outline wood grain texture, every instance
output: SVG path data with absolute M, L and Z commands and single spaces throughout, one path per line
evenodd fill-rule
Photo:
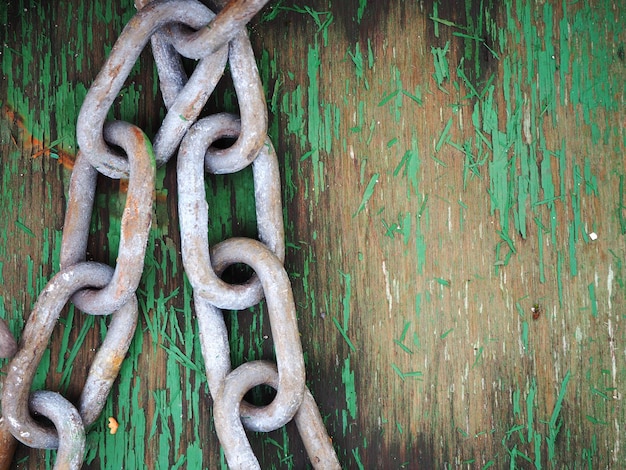
M 587 1 L 445 2 L 332 2 L 324 0 L 303 3 L 272 1 L 249 27 L 270 110 L 270 133 L 280 155 L 288 246 L 286 265 L 294 286 L 309 383 L 344 468 L 623 468 L 626 464 L 624 433 L 626 225 L 625 164 L 626 21 L 618 1 Z M 22 0 L 0 7 L 2 55 L 0 150 L 3 194 L 0 203 L 0 313 L 18 335 L 37 295 L 58 266 L 65 194 L 75 148 L 75 122 L 82 99 L 121 29 L 134 12 L 131 2 L 65 0 L 48 5 Z M 154 220 L 139 297 L 141 311 L 139 329 L 105 412 L 88 435 L 86 468 L 225 468 L 214 431 L 190 290 L 180 262 L 174 165 L 158 170 Z M 61 390 L 75 399 L 105 324 L 69 309 L 60 322 L 35 387 Z M 207 178 L 212 244 L 231 235 L 255 236 L 251 176 L 245 172 L 235 176 Z M 111 114 L 138 124 L 153 136 L 163 112 L 150 54 L 146 50 Z M 89 256 L 114 264 L 125 185 L 102 177 L 100 181 Z M 269 323 L 260 311 L 229 315 L 233 363 L 272 356 Z M 271 434 L 250 434 L 263 468 L 304 468 L 307 462 L 294 425 Z M 40 468 L 53 462 L 55 453 L 18 449 L 16 468 Z M 206 111 L 238 107 L 226 78 Z M 107 433 L 109 415 L 121 424 L 115 436 Z

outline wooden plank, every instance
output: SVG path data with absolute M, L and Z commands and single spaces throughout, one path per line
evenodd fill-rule
M 287 266 L 295 291 L 309 382 L 344 468 L 554 468 L 582 466 L 620 468 L 624 465 L 622 388 L 626 376 L 623 329 L 626 221 L 624 156 L 625 19 L 614 2 L 466 2 L 451 8 L 449 2 L 334 2 L 315 0 L 307 5 L 273 1 L 250 28 L 270 107 L 270 131 L 283 165 L 285 215 L 288 238 Z M 39 7 L 23 0 L 0 10 L 3 25 L 1 149 L 3 183 L 0 207 L 2 314 L 17 334 L 41 288 L 57 268 L 65 189 L 75 148 L 74 127 L 81 100 L 123 25 L 135 13 L 131 5 L 108 0 L 86 3 L 73 0 Z M 142 310 L 139 330 L 105 413 L 89 435 L 86 468 L 224 468 L 211 421 L 211 411 L 189 288 L 183 277 L 176 220 L 174 166 L 159 171 L 155 219 L 139 297 Z M 67 387 L 67 395 L 75 399 L 87 364 L 98 344 L 100 322 L 69 311 L 59 326 L 37 387 Z M 213 243 L 233 234 L 254 235 L 250 176 L 208 178 Z M 147 52 L 114 109 L 115 117 L 139 123 L 152 136 L 161 109 Z M 124 189 L 101 177 L 90 255 L 114 263 Z M 267 322 L 259 312 L 230 317 L 233 362 L 271 356 Z M 306 460 L 293 426 L 251 439 L 264 468 L 303 468 Z M 53 453 L 19 450 L 17 468 L 34 468 L 53 459 Z M 213 110 L 236 107 L 225 83 L 210 106 Z M 121 422 L 117 435 L 106 433 L 108 415 Z M 73 364 L 67 359 L 83 341 Z

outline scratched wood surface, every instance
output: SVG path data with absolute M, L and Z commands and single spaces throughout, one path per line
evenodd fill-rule
M 276 0 L 263 10 L 250 29 L 270 109 L 270 132 L 281 160 L 288 248 L 286 265 L 294 287 L 309 382 L 344 468 L 624 468 L 626 464 L 624 389 L 626 377 L 625 285 L 626 227 L 625 165 L 626 17 L 622 1 L 435 1 L 349 2 Z M 40 290 L 57 268 L 66 191 L 75 151 L 75 122 L 82 99 L 124 24 L 135 13 L 131 0 L 37 2 L 12 0 L 0 7 L 2 60 L 0 139 L 2 194 L 0 202 L 0 313 L 18 336 Z M 225 468 L 211 421 L 211 410 L 189 287 L 183 276 L 176 210 L 175 166 L 169 165 L 158 173 L 153 226 L 139 298 L 141 323 L 104 414 L 88 434 L 85 468 Z M 35 387 L 60 390 L 75 399 L 106 322 L 66 309 L 35 380 Z M 255 226 L 250 173 L 207 179 L 212 243 L 234 234 L 254 236 Z M 162 110 L 150 56 L 146 51 L 115 105 L 111 116 L 137 123 L 153 136 Z M 89 256 L 114 264 L 125 185 L 104 178 L 100 178 Z M 229 316 L 233 363 L 272 355 L 268 321 L 259 311 Z M 294 426 L 250 437 L 263 468 L 305 468 L 306 460 Z M 18 449 L 15 468 L 50 468 L 55 452 Z M 224 82 L 207 110 L 236 109 L 236 98 Z M 111 415 L 121 424 L 116 435 L 109 434 L 105 423 Z

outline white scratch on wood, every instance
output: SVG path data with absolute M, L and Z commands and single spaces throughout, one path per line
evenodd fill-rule
M 465 290 L 464 303 L 464 307 L 466 314 L 468 314 L 469 304 L 468 298 L 469 296 L 469 281 L 466 281 L 465 284 Z
M 616 356 L 614 334 L 612 320 L 610 316 L 607 323 L 608 334 L 609 338 L 609 343 L 611 358 L 611 370 L 613 386 L 614 394 L 614 398 L 619 398 L 619 394 L 617 386 L 616 375 L 617 377 Z
M 389 274 L 386 265 L 385 261 L 383 259 L 382 264 L 382 270 L 384 275 L 385 281 L 385 292 L 388 303 L 389 316 L 391 319 L 391 315 L 393 307 L 393 299 L 391 294 Z
M 614 275 L 614 273 L 610 264 L 608 267 L 607 283 L 608 297 L 608 302 L 609 314 L 611 313 L 612 303 L 611 304 L 612 291 L 612 287 Z

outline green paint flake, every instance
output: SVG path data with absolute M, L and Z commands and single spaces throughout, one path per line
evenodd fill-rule
M 367 41 L 368 55 L 368 67 L 370 70 L 373 69 L 375 60 L 374 57 L 374 53 L 372 47 L 371 40 L 369 37 Z
M 592 174 L 591 169 L 591 164 L 590 159 L 586 156 L 584 164 L 584 171 L 585 193 L 588 195 L 595 195 L 596 197 L 599 195 L 598 190 L 598 185 L 596 176 Z
M 364 59 L 360 49 L 360 44 L 356 41 L 354 53 L 348 49 L 347 53 L 355 66 L 355 72 L 357 79 L 357 84 L 364 79 Z M 366 90 L 369 90 L 369 84 L 366 78 L 364 81 L 364 86 Z
M 439 38 L 439 22 L 434 19 L 438 19 L 438 2 L 434 0 L 433 5 L 433 13 L 431 17 L 430 15 L 430 19 L 433 20 L 434 25 L 434 34 L 436 38 Z
M 431 157 L 435 162 L 443 167 L 447 167 L 448 165 L 443 161 L 433 155 L 431 155 Z
M 562 271 L 564 259 L 563 254 L 561 250 L 557 250 L 557 262 L 556 269 L 557 285 L 559 301 L 559 306 L 562 307 L 563 305 L 563 292 Z
M 380 174 L 376 172 L 371 178 L 363 194 L 361 202 L 358 209 L 353 215 L 354 217 L 364 210 L 369 200 L 372 196 L 374 191 L 375 186 L 378 181 Z
M 477 36 L 464 33 L 460 32 L 453 32 L 452 34 L 459 37 L 469 39 L 476 41 L 484 42 L 484 39 Z
M 595 288 L 595 284 L 593 282 L 588 285 L 589 298 L 591 304 L 592 316 L 595 318 L 599 317 L 598 316 L 598 308 Z
M 625 178 L 624 174 L 619 174 L 619 186 L 618 195 L 619 199 L 616 211 L 619 220 L 620 228 L 620 233 L 625 236 L 626 232 L 626 217 L 625 186 L 624 182 Z
M 452 125 L 452 118 L 451 116 L 446 124 L 446 125 L 439 138 L 435 146 L 435 152 L 439 152 L 444 144 L 445 143 L 449 140 L 449 132 Z
M 556 155 L 558 159 L 559 165 L 559 193 L 561 198 L 564 198 L 566 194 L 566 171 L 568 167 L 567 163 L 568 161 L 566 150 L 566 143 L 564 138 L 561 143 L 561 148 L 556 151 Z
M 424 234 L 421 231 L 421 226 L 420 224 L 422 215 L 421 210 L 416 216 L 415 248 L 417 262 L 416 265 L 416 273 L 420 275 L 423 274 L 425 264 L 426 260 L 426 243 Z M 423 203 L 422 208 L 423 209 L 428 196 L 426 195 Z
M 480 99 L 482 99 L 487 91 L 492 89 L 494 87 L 486 87 L 480 95 L 474 86 L 466 75 L 463 68 L 464 58 L 462 58 L 458 67 L 457 68 L 457 74 L 461 79 L 466 87 L 470 92 L 467 98 L 474 97 Z
M 356 353 L 356 349 L 354 345 L 348 336 L 347 333 L 336 318 L 332 316 L 332 320 L 335 325 L 346 342 L 351 350 Z
M 526 425 L 528 430 L 527 437 L 527 442 L 533 442 L 533 436 L 535 435 L 534 426 L 534 404 L 537 388 L 536 380 L 533 378 L 532 382 L 531 382 L 526 400 L 526 405 L 527 419 Z
M 50 350 L 46 349 L 43 354 L 34 376 L 31 389 L 34 390 L 39 390 L 44 389 L 46 378 L 48 375 L 50 369 L 51 355 Z
M 564 377 L 560 388 L 558 397 L 548 425 L 549 427 L 549 431 L 546 440 L 548 447 L 548 459 L 553 463 L 555 463 L 555 446 L 557 437 L 563 423 L 559 417 L 563 402 L 566 392 L 568 383 L 571 377 L 569 369 Z
M 529 325 L 527 321 L 523 321 L 522 324 L 522 343 L 524 350 L 528 349 L 529 342 L 528 344 L 529 338 Z
M 370 132 L 366 141 L 366 145 L 368 146 L 371 144 L 376 126 L 375 120 L 374 122 L 372 119 L 372 123 L 371 121 L 369 129 Z
M 72 372 L 75 359 L 79 351 L 94 323 L 94 316 L 90 315 L 87 315 L 76 339 L 71 349 L 64 349 L 63 355 L 64 355 L 63 367 L 61 369 L 61 361 L 60 361 L 56 371 L 61 372 L 61 377 L 60 386 L 63 391 L 66 391 L 69 386 L 70 378 Z
M 361 458 L 359 454 L 359 447 L 357 447 L 353 449 L 352 448 L 351 452 L 354 458 L 354 460 L 357 466 L 358 470 L 364 470 L 365 468 L 362 462 L 361 463 Z
M 380 107 L 384 106 L 386 104 L 394 98 L 398 96 L 400 94 L 401 90 L 396 90 L 384 96 L 378 104 L 377 106 Z
M 410 348 L 405 345 L 400 341 L 398 339 L 394 339 L 393 342 L 405 352 L 409 354 L 413 354 L 413 352 Z
M 413 335 L 413 343 L 419 350 L 421 346 L 421 344 L 417 332 L 414 332 Z
M 455 23 L 451 21 L 437 17 L 437 16 L 434 15 L 429 17 L 432 21 L 436 23 L 443 24 L 443 25 L 457 28 L 466 29 L 462 26 L 458 25 Z
M 35 239 L 35 235 L 30 228 L 27 227 L 24 223 L 19 220 L 15 220 L 15 224 L 17 228 L 18 228 L 29 236 Z
M 607 394 L 601 391 L 594 387 L 591 387 L 591 393 L 599 396 L 602 398 L 607 401 L 611 399 Z
M 282 98 L 280 108 L 283 115 L 286 116 L 286 125 L 285 129 L 288 134 L 294 136 L 302 149 L 306 145 L 307 137 L 307 133 L 305 127 L 306 111 L 303 105 L 304 93 L 302 86 L 298 85 L 293 92 L 284 94 Z
M 357 409 L 357 400 L 355 380 L 354 372 L 350 369 L 350 358 L 348 357 L 344 360 L 344 365 L 342 369 L 342 381 L 345 387 L 346 399 L 346 404 L 349 415 L 351 419 L 356 419 Z
M 608 425 L 609 423 L 605 421 L 600 420 L 590 415 L 586 415 L 586 419 L 590 422 L 595 425 Z
M 403 374 L 405 378 L 409 377 L 410 378 L 414 378 L 419 379 L 423 377 L 423 372 L 419 371 L 410 371 L 408 372 L 404 372 Z
M 344 331 L 348 332 L 348 327 L 350 315 L 351 295 L 351 276 L 350 274 L 339 271 L 342 280 L 344 285 L 345 294 L 342 300 L 343 322 L 342 326 Z
M 449 329 L 440 335 L 440 339 L 445 339 L 453 330 L 454 332 L 454 328 L 451 328 Z
M 420 106 L 423 105 L 423 102 L 421 94 L 421 90 L 419 86 L 416 86 L 414 93 L 412 93 L 404 89 L 401 91 L 404 96 L 406 96 Z
M 399 139 L 397 137 L 392 139 L 386 144 L 387 148 L 388 149 L 389 149 L 394 146 L 394 145 L 398 143 Z
M 421 307 L 423 298 L 423 294 L 418 292 L 415 296 L 415 308 L 414 306 L 416 320 L 419 320 L 421 315 Z
M 574 223 L 572 222 L 569 227 L 569 257 L 570 273 L 572 276 L 576 276 L 578 272 L 577 267 L 576 251 L 575 240 L 576 239 Z
M 394 234 L 400 230 L 399 225 L 395 223 L 394 223 L 390 225 L 387 223 L 385 219 L 382 219 L 382 223 L 384 226 L 386 230 L 384 235 L 390 238 L 394 238 Z
M 431 47 L 431 54 L 433 55 L 434 65 L 435 71 L 433 75 L 438 86 L 440 87 L 446 81 L 450 79 L 450 75 L 448 61 L 446 56 L 449 51 L 450 46 L 450 42 L 448 40 L 443 48 Z
M 405 378 L 404 374 L 396 364 L 392 363 L 391 362 L 391 366 L 394 372 L 395 372 L 404 382 Z
M 591 436 L 591 443 L 589 448 L 583 448 L 582 453 L 582 457 L 588 469 L 593 469 L 593 457 L 597 454 L 598 450 L 597 445 L 597 437 L 595 433 Z
M 538 217 L 534 217 L 534 219 L 533 219 L 535 223 L 539 228 L 540 230 L 539 234 L 544 233 L 549 233 L 550 231 L 550 229 L 546 227 L 543 223 Z
M 324 128 L 323 119 L 320 110 L 320 101 L 319 78 L 321 62 L 317 45 L 314 47 L 309 46 L 307 57 L 307 75 L 309 79 L 309 84 L 307 92 L 308 100 L 307 112 L 308 122 L 308 138 L 310 146 L 313 151 L 311 158 L 313 169 L 313 183 L 315 191 L 315 199 L 319 198 L 319 193 L 324 190 L 323 179 L 323 169 L 320 153 L 320 149 L 324 140 Z
M 411 147 L 406 151 L 393 172 L 393 176 L 396 177 L 402 172 L 402 176 L 407 178 L 409 185 L 407 189 L 408 194 L 410 197 L 410 189 L 412 188 L 415 195 L 418 195 L 418 188 L 420 164 L 418 145 L 417 137 L 413 134 L 411 141 Z
M 404 326 L 400 337 L 397 341 L 404 342 L 411 323 L 410 321 L 406 321 Z
M 402 93 L 403 87 L 401 76 L 401 70 L 396 65 L 392 65 L 389 74 L 389 82 L 393 91 L 388 94 L 385 94 L 377 106 L 382 106 L 388 104 L 388 110 L 396 123 L 400 123 L 402 116 L 401 110 L 402 108 L 404 94 Z

